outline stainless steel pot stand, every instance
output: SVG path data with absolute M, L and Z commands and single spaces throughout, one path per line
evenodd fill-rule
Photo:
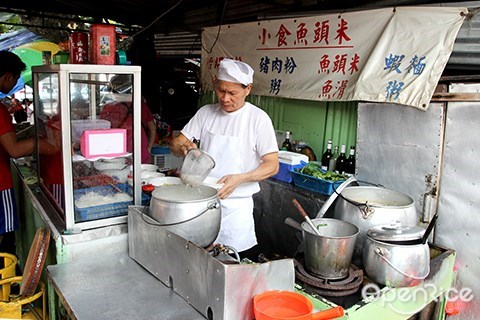
M 197 246 L 163 227 L 155 226 L 156 221 L 147 215 L 148 207 L 130 206 L 128 213 L 128 234 L 129 256 L 136 261 L 163 283 L 184 299 L 208 319 L 223 319 L 236 320 L 253 319 L 253 296 L 268 290 L 294 290 L 295 273 L 293 259 L 282 259 L 264 263 L 246 264 L 224 264 L 203 248 Z

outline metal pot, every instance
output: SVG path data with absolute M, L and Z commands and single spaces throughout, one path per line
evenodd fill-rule
M 306 268 L 311 272 L 325 279 L 341 279 L 348 275 L 356 240 L 359 230 L 356 226 L 350 223 L 336 219 L 328 218 L 311 219 L 313 224 L 321 234 L 317 235 L 312 228 L 306 221 L 301 224 L 303 241 L 305 264 Z
M 354 261 L 360 265 L 364 262 L 358 261 L 362 256 L 362 251 L 366 236 L 369 229 L 375 226 L 387 224 L 398 221 L 407 226 L 413 226 L 417 225 L 418 219 L 414 199 L 408 195 L 403 193 L 383 188 L 370 186 L 352 186 L 344 189 L 337 200 L 334 211 L 333 217 L 356 225 L 360 231 L 356 244 L 354 254 Z
M 363 249 L 363 260 L 365 272 L 370 279 L 378 283 L 392 287 L 408 287 L 417 285 L 423 281 L 428 275 L 430 270 L 430 256 L 428 243 L 422 243 L 422 236 L 425 231 L 423 228 L 417 227 L 404 226 L 397 222 L 392 224 L 379 226 L 372 228 L 367 232 L 366 239 Z
M 188 240 L 201 247 L 206 247 L 213 243 L 218 234 L 220 227 L 221 215 L 220 200 L 216 189 L 211 187 L 202 185 L 194 187 L 187 186 L 183 184 L 176 185 L 168 185 L 157 187 L 152 194 L 149 211 L 150 216 L 159 222 L 159 226 L 164 226 L 170 231 Z

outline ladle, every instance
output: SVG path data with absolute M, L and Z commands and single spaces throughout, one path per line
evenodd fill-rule
M 313 223 L 303 208 L 300 204 L 296 199 L 291 200 L 297 209 L 307 222 L 314 231 L 316 235 L 321 236 L 321 235 L 317 228 Z
M 356 177 L 352 176 L 346 180 L 338 186 L 323 205 L 319 211 L 316 217 L 317 218 L 322 218 L 325 214 L 334 201 L 335 201 L 337 197 L 343 190 L 345 188 L 352 183 L 356 181 Z
M 435 224 L 438 217 L 438 213 L 436 213 L 432 218 L 427 227 L 422 238 L 421 243 L 421 244 L 425 244 L 426 243 L 433 228 Z

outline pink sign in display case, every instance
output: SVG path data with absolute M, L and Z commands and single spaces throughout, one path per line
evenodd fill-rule
M 80 145 L 80 149 L 83 156 L 87 159 L 91 159 L 103 157 L 109 158 L 110 157 L 116 157 L 125 155 L 127 152 L 126 138 L 127 134 L 126 129 L 104 129 L 102 130 L 85 130 L 81 136 Z

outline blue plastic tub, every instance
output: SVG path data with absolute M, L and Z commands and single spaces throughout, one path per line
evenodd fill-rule
M 125 202 L 120 202 L 80 208 L 75 205 L 75 218 L 76 222 L 80 222 L 100 219 L 126 215 L 128 214 L 128 206 L 133 204 L 133 201 L 123 201 Z M 89 192 L 94 192 L 103 195 L 114 195 L 117 191 L 112 186 L 106 185 L 104 186 L 100 186 L 83 189 L 78 189 L 74 191 L 74 200 L 78 199 Z M 116 184 L 115 186 L 124 192 L 130 195 L 134 194 L 131 186 L 127 184 Z M 142 191 L 142 205 L 146 205 L 150 199 L 150 197 Z
M 292 173 L 295 169 L 299 169 L 303 167 L 303 164 L 293 165 L 282 163 L 280 161 L 279 166 L 279 170 L 277 174 L 273 176 L 272 177 L 272 178 L 286 182 L 291 183 L 293 180 Z
M 330 195 L 335 191 L 333 190 L 337 188 L 346 180 L 340 180 L 335 182 L 327 180 L 316 178 L 312 176 L 303 174 L 300 172 L 292 170 L 291 172 L 293 177 L 294 185 L 298 187 L 303 188 L 315 192 L 326 195 Z

